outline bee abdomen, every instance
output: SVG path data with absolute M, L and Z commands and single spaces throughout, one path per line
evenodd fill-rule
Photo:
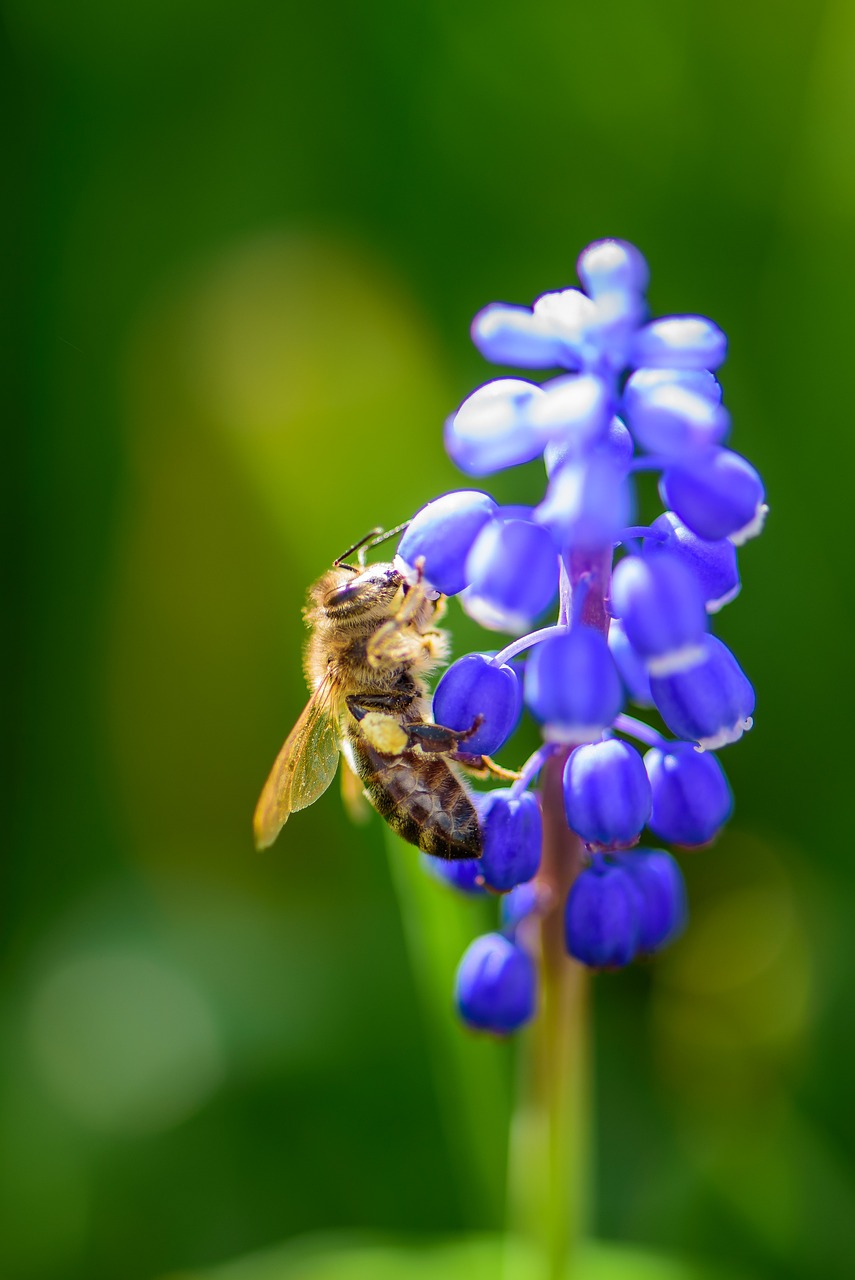
M 481 853 L 481 834 L 476 811 L 471 799 L 457 777 L 444 761 L 412 752 L 405 752 L 393 758 L 380 756 L 362 738 L 355 743 L 355 759 L 368 796 L 374 806 L 396 833 L 428 854 L 447 859 L 478 858 Z

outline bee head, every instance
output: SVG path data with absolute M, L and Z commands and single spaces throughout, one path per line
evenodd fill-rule
M 392 565 L 382 563 L 369 566 L 360 572 L 344 565 L 332 570 L 318 584 L 318 602 L 326 614 L 337 619 L 349 616 L 388 612 L 392 602 L 401 590 L 402 577 Z

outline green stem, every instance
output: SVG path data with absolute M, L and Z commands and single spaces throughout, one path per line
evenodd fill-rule
M 562 780 L 568 749 L 550 756 L 541 773 L 544 840 L 541 867 L 537 877 L 547 907 L 539 920 L 539 938 L 529 939 L 540 956 L 541 1010 L 521 1047 L 519 1102 L 512 1123 L 509 1150 L 509 1238 L 522 1238 L 529 1246 L 521 1256 L 536 1259 L 534 1272 L 526 1261 L 526 1276 L 537 1275 L 543 1280 L 572 1280 L 578 1274 L 577 1257 L 589 1214 L 589 1190 L 591 1046 L 588 1023 L 588 971 L 567 955 L 564 942 L 564 906 L 571 887 L 582 867 L 582 842 L 569 829 L 565 818 Z M 592 627 L 607 635 L 609 620 L 606 602 L 612 559 L 611 549 L 596 554 L 572 552 L 562 564 L 562 604 L 560 621 Z M 509 1251 L 508 1280 L 512 1280 L 514 1254 Z M 578 610 L 574 599 L 581 588 Z
M 563 937 L 563 909 L 569 889 L 581 866 L 581 843 L 568 829 L 563 811 L 562 775 L 567 753 L 562 751 L 547 762 L 543 774 L 544 850 L 538 880 L 550 905 L 540 921 L 541 1012 L 521 1045 L 520 1095 L 512 1126 L 509 1159 L 509 1226 L 511 1236 L 527 1241 L 526 1257 L 536 1259 L 536 1274 L 547 1280 L 567 1280 L 575 1274 L 574 1263 L 587 1218 L 589 1126 L 589 1055 L 587 970 L 567 956 Z

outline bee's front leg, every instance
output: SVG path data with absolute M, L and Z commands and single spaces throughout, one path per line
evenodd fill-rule
M 459 765 L 474 776 L 484 780 L 490 777 L 512 782 L 518 780 L 522 775 L 520 771 L 512 770 L 499 765 L 489 755 L 460 752 L 456 752 L 451 758 Z
M 383 694 L 352 694 L 346 696 L 345 701 L 348 709 L 357 721 L 361 722 L 369 712 L 384 712 L 392 714 L 403 712 L 412 704 L 415 694 L 407 692 Z

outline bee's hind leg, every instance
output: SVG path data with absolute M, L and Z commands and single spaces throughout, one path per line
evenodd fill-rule
M 418 744 L 425 753 L 437 754 L 442 753 L 474 775 L 481 778 L 493 777 L 506 781 L 515 781 L 521 776 L 519 772 L 502 767 L 485 754 L 475 754 L 459 750 L 459 745 L 474 736 L 483 721 L 483 716 L 479 714 L 467 731 L 460 731 L 433 724 L 403 725 L 413 746 Z
M 418 746 L 427 754 L 448 754 L 454 756 L 458 754 L 459 745 L 473 736 L 482 725 L 484 717 L 479 713 L 475 718 L 471 727 L 462 731 L 426 722 L 409 723 L 403 726 L 408 735 L 410 746 Z
M 491 777 L 510 782 L 516 781 L 523 775 L 518 771 L 507 769 L 499 765 L 488 756 L 482 754 L 478 755 L 462 752 L 456 752 L 451 758 L 469 773 L 476 777 L 484 779 Z

